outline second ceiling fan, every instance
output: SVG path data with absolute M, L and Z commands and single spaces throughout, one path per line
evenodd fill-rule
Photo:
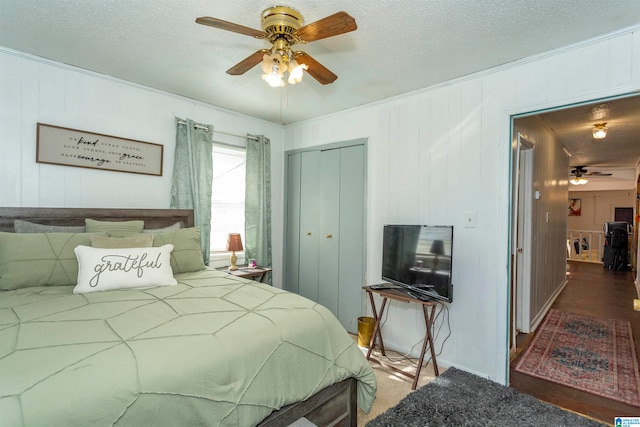
M 303 44 L 357 30 L 355 19 L 345 12 L 341 11 L 312 23 L 305 25 L 301 14 L 295 10 L 285 6 L 277 6 L 263 10 L 261 19 L 262 31 L 211 17 L 200 17 L 196 19 L 196 23 L 251 36 L 255 38 L 268 40 L 273 46 L 269 49 L 260 49 L 229 69 L 227 73 L 231 75 L 241 75 L 260 63 L 264 72 L 263 77 L 270 85 L 275 87 L 284 85 L 283 77 L 285 72 L 289 73 L 288 83 L 294 84 L 300 81 L 304 70 L 319 82 L 324 85 L 334 82 L 338 77 L 304 51 L 293 51 L 292 47 L 297 44 Z
M 589 173 L 587 169 L 585 169 L 585 166 L 576 166 L 575 168 L 571 170 L 570 175 L 579 178 L 583 176 L 610 176 L 613 174 L 609 173 L 605 173 L 597 171 L 596 171 Z

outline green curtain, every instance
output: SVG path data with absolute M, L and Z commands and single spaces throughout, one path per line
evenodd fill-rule
M 271 163 L 270 140 L 263 136 L 256 136 L 248 135 L 246 153 L 246 180 L 245 203 L 245 259 L 254 258 L 259 266 L 272 267 L 271 236 Z M 271 284 L 271 276 L 266 279 Z
M 185 208 L 194 210 L 194 222 L 196 227 L 200 227 L 201 235 L 201 248 L 205 264 L 209 265 L 211 220 L 212 174 L 212 142 L 213 126 L 209 125 L 196 123 L 189 119 L 181 119 L 176 117 L 176 140 L 170 208 Z

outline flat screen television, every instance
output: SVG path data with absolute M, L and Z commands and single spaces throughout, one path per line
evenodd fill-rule
M 401 287 L 411 294 L 447 302 L 451 302 L 453 297 L 452 270 L 453 226 L 401 225 L 384 225 L 383 237 L 382 280 Z

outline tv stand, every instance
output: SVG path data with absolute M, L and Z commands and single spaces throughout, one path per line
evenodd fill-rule
M 412 390 L 416 389 L 426 350 L 427 344 L 429 347 L 435 375 L 438 376 L 439 374 L 432 336 L 432 324 L 435 314 L 436 305 L 443 303 L 437 300 L 430 300 L 421 299 L 422 296 L 412 292 L 411 294 L 399 289 L 390 289 L 373 285 L 362 288 L 367 292 L 375 321 L 375 325 L 366 356 L 367 359 L 380 364 L 408 377 L 413 379 Z M 378 341 L 382 356 L 386 356 L 384 345 L 380 328 L 380 322 L 387 304 L 388 300 L 392 300 L 408 302 L 412 302 L 420 305 L 423 312 L 426 330 L 420 355 L 415 374 L 409 373 L 396 368 L 381 361 L 371 357 L 372 351 Z M 377 294 L 383 298 L 379 313 L 377 310 L 373 293 Z

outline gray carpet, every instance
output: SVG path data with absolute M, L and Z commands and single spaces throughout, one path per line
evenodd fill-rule
M 365 427 L 412 426 L 512 426 L 568 426 L 593 427 L 606 425 L 540 401 L 531 396 L 521 393 L 516 390 L 452 367 L 431 382 L 405 397 L 399 404 L 367 423 Z

